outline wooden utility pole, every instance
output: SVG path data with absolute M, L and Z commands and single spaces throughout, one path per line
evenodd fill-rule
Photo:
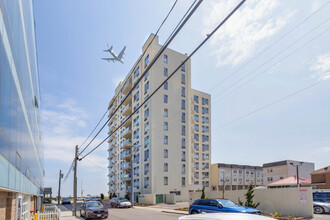
M 60 197 L 61 183 L 61 179 L 63 178 L 63 174 L 60 172 L 62 172 L 60 169 L 59 174 L 59 181 L 58 196 L 58 204 L 60 204 L 60 200 L 61 196 Z
M 73 190 L 74 194 L 73 203 L 73 211 L 72 215 L 75 216 L 76 216 L 77 200 L 77 169 L 78 153 L 78 146 L 77 144 L 75 150 L 74 171 L 74 181 Z

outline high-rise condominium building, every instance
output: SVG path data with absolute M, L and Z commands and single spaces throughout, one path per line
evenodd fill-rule
M 30 211 L 40 208 L 43 182 L 44 182 L 43 148 L 41 144 L 40 113 L 40 100 L 35 40 L 34 23 L 32 0 L 5 0 L 0 2 L 0 219 L 13 219 L 17 220 L 26 219 L 30 219 Z
M 175 193 L 178 200 L 188 200 L 188 190 L 199 190 L 204 186 L 209 187 L 210 179 L 211 125 L 211 102 L 210 95 L 191 89 L 191 70 L 190 59 L 185 64 L 181 64 L 188 56 L 167 48 L 162 54 L 135 88 L 131 94 L 127 94 L 148 66 L 162 46 L 158 42 L 158 36 L 152 41 L 154 35 L 150 35 L 141 51 L 146 51 L 140 61 L 136 63 L 123 81 L 117 86 L 114 96 L 109 104 L 109 117 L 127 95 L 129 95 L 118 111 L 109 121 L 109 135 L 121 124 L 125 124 L 109 138 L 109 167 L 109 193 L 115 193 L 124 196 L 130 192 L 133 184 L 134 199 L 139 194 L 162 194 Z M 180 65 L 180 69 L 152 96 L 148 102 L 141 106 L 144 100 L 151 95 L 154 90 Z M 140 106 L 142 107 L 127 121 L 128 116 Z

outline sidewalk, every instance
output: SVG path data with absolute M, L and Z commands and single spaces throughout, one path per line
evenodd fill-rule
M 162 212 L 167 213 L 177 214 L 184 215 L 188 215 L 188 212 L 186 211 L 174 210 L 178 208 L 188 207 L 189 205 L 189 203 L 187 202 L 179 202 L 175 204 L 169 204 L 161 203 L 156 205 L 150 206 L 134 206 L 134 208 L 138 209 L 142 209 L 152 211 Z
M 79 216 L 78 218 L 79 214 L 77 211 L 77 216 L 72 216 L 72 211 L 66 208 L 65 206 L 56 204 L 56 205 L 61 211 L 61 219 L 68 220 L 72 220 L 81 219 Z

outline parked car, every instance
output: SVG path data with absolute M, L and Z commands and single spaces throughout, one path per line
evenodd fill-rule
M 244 213 L 203 213 L 201 214 L 191 215 L 187 215 L 179 218 L 179 220 L 269 220 L 273 219 L 273 218 L 260 215 L 252 215 Z
M 110 206 L 113 207 L 119 208 L 123 207 L 127 207 L 128 208 L 132 206 L 130 202 L 125 198 L 112 198 L 110 201 Z
M 313 201 L 317 202 L 321 202 L 330 203 L 330 192 L 328 191 L 316 191 L 318 192 L 313 192 Z
M 314 214 L 317 214 L 330 213 L 330 203 L 322 202 L 318 202 L 314 201 L 313 204 Z
M 71 202 L 69 198 L 63 198 L 62 201 L 62 205 L 67 204 L 71 204 Z
M 84 219 L 95 218 L 108 218 L 108 210 L 98 201 L 89 201 L 83 203 L 80 208 L 80 216 L 86 218 Z
M 260 214 L 262 213 L 258 210 L 253 208 L 245 207 L 239 205 L 235 203 L 230 200 L 224 199 L 197 199 L 199 200 L 195 200 L 189 208 L 189 214 L 196 214 L 205 212 L 206 213 L 228 212 L 232 212 L 239 213 L 239 212 L 244 213 L 256 214 Z

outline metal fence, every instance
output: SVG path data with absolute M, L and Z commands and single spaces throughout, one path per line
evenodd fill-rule
M 61 220 L 61 210 L 57 207 L 54 205 L 45 205 L 44 210 L 42 213 L 38 212 L 38 220 Z

